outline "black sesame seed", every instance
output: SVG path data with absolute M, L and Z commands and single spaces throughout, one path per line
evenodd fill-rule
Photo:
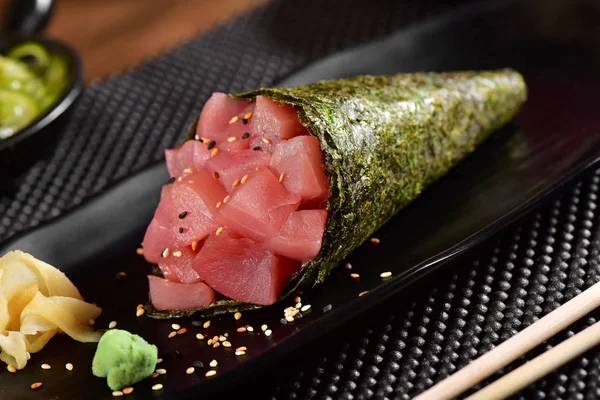
M 198 369 L 202 369 L 204 368 L 204 364 L 200 361 L 194 361 L 192 364 L 193 367 Z
M 262 149 L 258 146 L 257 146 L 252 149 L 255 151 L 260 150 Z
M 327 305 L 323 308 L 323 312 L 326 313 L 332 310 L 332 306 L 333 305 L 329 304 Z
M 181 227 L 179 229 L 179 233 L 183 233 L 184 229 L 185 228 Z
M 218 172 L 214 172 L 213 174 L 214 178 L 218 179 L 219 177 L 219 173 Z
M 244 125 L 248 123 L 248 119 L 244 118 L 241 119 L 242 124 L 244 124 Z
M 280 320 L 281 324 L 286 325 L 288 324 L 287 320 L 285 318 L 281 318 Z
M 210 150 L 215 147 L 216 143 L 216 141 L 212 140 L 212 141 L 208 143 L 207 148 L 209 150 Z
M 185 218 L 188 213 L 189 212 L 185 211 L 181 213 L 180 213 L 178 217 L 180 218 L 178 219 L 182 219 Z
M 245 139 L 249 138 L 250 135 L 249 132 L 245 132 L 242 136 L 242 137 L 240 138 Z
M 176 179 L 175 177 L 171 177 L 168 182 L 170 184 L 174 183 Z
M 201 143 L 205 142 L 204 141 L 202 138 L 198 138 L 197 141 Z
M 197 320 L 194 320 L 190 323 L 195 327 L 200 327 L 204 324 L 202 322 Z
M 161 253 L 161 257 L 166 257 L 164 255 L 166 251 L 168 248 L 165 248 Z

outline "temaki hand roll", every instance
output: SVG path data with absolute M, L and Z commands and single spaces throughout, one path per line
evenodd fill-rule
M 391 76 L 365 76 L 317 83 L 300 87 L 263 89 L 231 96 L 220 93 L 213 94 L 190 130 L 190 138 L 177 148 L 166 150 L 166 161 L 172 180 L 163 187 L 160 203 L 143 239 L 143 254 L 148 261 L 159 266 L 163 277 L 150 277 L 151 316 L 159 318 L 188 315 L 196 311 L 208 315 L 269 305 L 283 298 L 299 286 L 322 282 L 331 270 L 386 222 L 476 148 L 486 137 L 506 124 L 519 112 L 527 97 L 527 89 L 522 76 L 514 70 L 504 69 L 498 71 L 399 74 Z

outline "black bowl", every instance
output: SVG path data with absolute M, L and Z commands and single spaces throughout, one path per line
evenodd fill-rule
M 75 51 L 65 44 L 36 35 L 22 35 L 14 34 L 0 39 L 0 53 L 4 53 L 14 46 L 27 41 L 33 41 L 45 47 L 49 52 L 62 55 L 67 60 L 68 72 L 68 82 L 62 93 L 53 105 L 28 125 L 7 138 L 0 140 L 0 178 L 3 182 L 16 179 L 33 164 L 48 155 L 53 149 L 68 119 L 70 112 L 83 89 L 83 71 L 81 59 Z

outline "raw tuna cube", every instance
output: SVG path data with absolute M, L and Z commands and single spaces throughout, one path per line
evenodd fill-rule
M 289 139 L 299 135 L 305 135 L 308 133 L 305 127 L 299 122 L 297 112 L 293 106 L 279 103 L 262 96 L 257 96 L 256 101 L 256 105 L 250 123 L 250 148 L 260 147 L 265 151 L 271 152 L 274 145 L 286 139 Z M 268 143 L 264 142 L 263 138 L 267 139 Z
M 329 188 L 328 179 L 325 174 L 325 168 L 318 138 L 311 136 L 299 136 L 278 144 L 274 150 L 271 159 L 271 169 L 277 177 L 284 173 L 283 186 L 291 193 L 302 197 L 302 208 L 317 207 L 322 207 L 329 196 Z
M 193 251 L 190 246 L 186 246 L 169 254 L 169 257 L 161 257 L 157 262 L 165 279 L 172 282 L 187 283 L 185 284 L 194 283 L 200 281 L 200 278 L 196 272 L 192 267 L 192 263 L 198 251 Z M 195 249 L 198 250 L 203 245 L 201 244 Z M 174 253 L 177 251 L 181 252 L 181 256 L 179 253 Z
M 204 170 L 199 170 L 186 175 L 181 182 L 177 181 L 170 185 L 166 185 L 153 219 L 146 232 L 142 245 L 144 249 L 144 255 L 148 261 L 157 263 L 164 250 L 168 248 L 171 254 L 205 238 L 210 233 L 216 230 L 218 226 L 213 217 L 217 209 L 215 204 L 223 199 L 226 193 L 221 184 L 208 172 Z
M 206 145 L 194 140 L 188 140 L 178 147 L 173 149 L 169 149 L 165 150 L 165 155 L 167 168 L 171 177 L 179 177 L 191 172 L 190 167 L 195 170 L 201 169 L 204 165 L 206 161 L 210 156 L 210 151 L 208 150 Z
M 150 298 L 153 305 L 157 310 L 175 310 L 198 309 L 203 309 L 207 307 L 215 301 L 215 291 L 202 282 L 187 284 L 172 282 L 150 275 L 149 278 Z
M 249 125 L 248 120 L 244 118 L 245 115 L 252 112 L 254 108 L 254 102 L 235 100 L 226 94 L 222 93 L 214 93 L 206 103 L 202 111 L 198 124 L 195 137 L 203 139 L 205 144 L 213 140 L 216 142 L 216 146 L 223 151 L 247 149 L 249 145 L 249 140 L 241 138 L 249 129 Z M 232 142 L 228 138 L 236 138 Z
M 218 222 L 245 237 L 258 241 L 264 241 L 275 234 L 293 211 L 297 209 L 300 203 L 300 197 L 288 193 L 275 176 L 266 167 L 253 172 L 245 183 L 238 186 L 230 196 L 229 200 L 220 207 L 215 217 Z
M 318 253 L 321 247 L 321 243 L 326 224 L 327 214 L 327 210 L 300 210 L 293 212 L 274 237 L 268 242 L 268 246 L 274 253 L 279 254 L 291 259 L 303 262 L 314 259 Z
M 228 152 L 224 152 L 209 160 L 206 167 L 211 172 L 217 172 L 220 180 L 228 192 L 231 192 L 233 188 L 232 184 L 237 180 L 241 180 L 245 175 L 253 173 L 257 167 L 268 168 L 270 163 L 270 154 L 268 153 L 249 150 L 235 150 Z
M 225 234 L 218 235 L 212 234 L 206 241 L 204 246 L 194 261 L 194 267 L 202 279 L 215 290 L 225 296 L 235 300 L 256 304 L 265 305 L 273 304 L 277 299 L 282 288 L 289 278 L 300 269 L 300 263 L 274 254 L 264 247 L 247 238 L 234 239 Z

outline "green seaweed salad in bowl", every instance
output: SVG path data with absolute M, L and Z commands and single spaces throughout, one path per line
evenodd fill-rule
M 5 53 L 0 55 L 0 139 L 6 139 L 23 128 L 29 125 L 52 106 L 63 92 L 69 79 L 69 72 L 65 56 L 58 53 L 52 53 L 39 43 L 29 41 L 14 46 Z
M 79 57 L 73 49 L 57 41 L 34 35 L 17 35 L 0 39 L 0 177 L 5 178 L 16 178 L 25 171 L 27 167 L 49 153 L 53 148 L 68 119 L 68 112 L 82 91 L 83 87 L 82 65 Z

